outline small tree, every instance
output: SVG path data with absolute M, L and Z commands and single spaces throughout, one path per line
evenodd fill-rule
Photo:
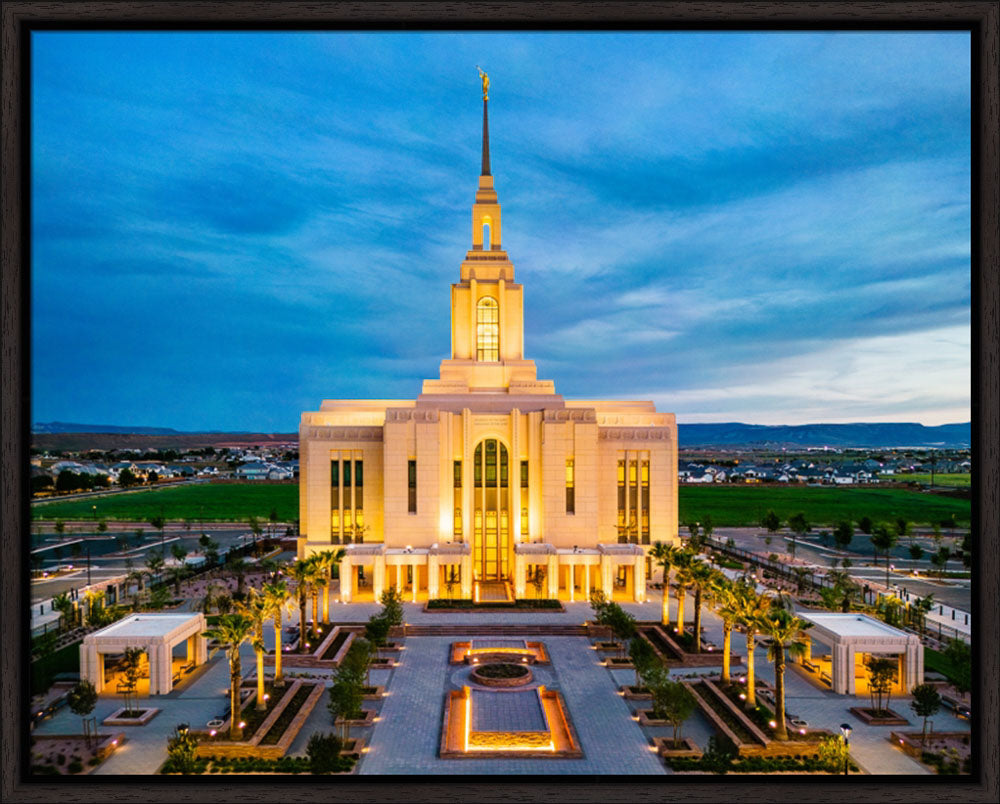
M 309 761 L 311 774 L 320 774 L 340 771 L 340 753 L 344 743 L 336 734 L 332 733 L 313 733 L 308 742 L 306 751 Z
M 51 608 L 59 612 L 62 618 L 62 623 L 64 628 L 71 628 L 75 625 L 76 617 L 76 612 L 75 607 L 68 594 L 63 593 L 52 598 Z
M 82 718 L 83 726 L 83 733 L 90 746 L 92 738 L 88 717 L 93 711 L 98 700 L 98 694 L 95 687 L 89 680 L 83 679 L 72 688 L 67 695 L 67 703 L 71 711 Z
M 845 520 L 838 523 L 833 532 L 833 539 L 838 548 L 845 551 L 853 539 L 853 527 L 850 521 Z
M 793 538 L 791 544 L 791 552 L 794 557 L 797 548 L 796 537 L 800 538 L 812 529 L 807 521 L 804 512 L 800 512 L 789 518 L 789 526 L 793 533 Z
M 536 598 L 541 598 L 546 578 L 546 569 L 542 566 L 536 566 L 531 582 L 532 586 L 534 589 Z
M 942 699 L 936 688 L 933 684 L 926 683 L 914 686 L 911 692 L 913 697 L 910 706 L 916 715 L 923 718 L 921 745 L 926 743 L 927 723 L 928 719 L 937 713 L 941 707 Z
M 845 766 L 849 761 L 849 747 L 842 735 L 832 735 L 822 739 L 818 747 L 818 755 L 820 760 L 830 772 L 838 774 L 842 772 Z
M 373 615 L 369 620 L 365 627 L 365 638 L 372 644 L 376 658 L 378 658 L 380 649 L 385 646 L 388 638 L 389 630 L 391 626 L 389 622 L 386 618 L 379 615 Z
M 361 705 L 363 700 L 363 679 L 352 672 L 340 668 L 334 678 L 333 684 L 330 688 L 328 708 L 335 721 L 341 719 L 342 738 L 345 742 L 348 738 L 349 728 L 347 721 L 362 717 Z
M 370 686 L 370 667 L 374 651 L 374 644 L 366 638 L 357 638 L 353 642 L 342 662 L 341 667 L 359 677 L 364 679 L 365 686 Z
M 123 689 L 123 695 L 125 712 L 124 717 L 137 717 L 135 691 L 140 674 L 140 665 L 143 654 L 143 649 L 129 647 L 124 649 L 124 654 L 121 664 L 121 669 L 125 682 Z
M 781 528 L 781 521 L 777 514 L 772 510 L 769 509 L 762 519 L 760 524 L 770 533 L 775 533 Z
M 65 524 L 63 520 L 57 519 L 54 524 L 54 528 L 57 534 L 61 537 L 65 532 Z
M 971 690 L 971 650 L 968 644 L 959 639 L 952 639 L 945 651 L 945 656 L 951 663 L 954 671 L 949 680 L 953 685 L 963 696 Z
M 167 743 L 169 770 L 186 775 L 195 772 L 197 764 L 197 755 L 198 737 L 189 730 L 188 724 L 184 723 L 176 725 L 173 735 L 169 739 Z
M 618 658 L 624 658 L 625 642 L 632 638 L 635 633 L 635 618 L 615 603 L 609 603 L 603 611 L 603 622 L 599 623 L 609 626 L 618 644 Z
M 869 673 L 869 693 L 873 714 L 880 716 L 887 715 L 891 696 L 891 690 L 896 678 L 897 668 L 897 663 L 895 659 L 872 657 L 866 661 L 865 666 Z
M 668 680 L 662 683 L 654 681 L 654 687 L 650 687 L 653 697 L 654 717 L 661 717 L 669 721 L 673 728 L 673 747 L 678 749 L 683 724 L 692 714 L 696 706 L 695 700 L 685 685 L 681 682 Z
M 943 576 L 948 561 L 951 557 L 951 553 L 948 546 L 942 544 L 937 551 L 930 556 L 931 563 L 937 568 L 939 577 Z
M 391 626 L 399 626 L 403 624 L 403 618 L 402 595 L 394 588 L 390 588 L 383 591 L 379 599 L 383 607 L 379 615 L 388 621 Z
M 638 634 L 631 639 L 629 647 L 629 657 L 634 666 L 635 672 L 635 683 L 636 687 L 641 686 L 641 678 L 642 674 L 652 667 L 659 665 L 658 658 L 650 643 Z
M 863 516 L 859 521 L 858 527 L 863 533 L 867 535 L 871 535 L 873 528 L 873 521 L 867 516 Z
M 136 485 L 140 482 L 136 475 L 129 468 L 123 468 L 118 475 L 118 483 L 123 488 L 129 488 Z
M 884 552 L 885 556 L 886 588 L 889 588 L 890 579 L 889 576 L 889 564 L 891 557 L 891 551 L 898 541 L 899 535 L 894 524 L 887 522 L 880 522 L 874 528 L 871 537 L 871 542 L 874 549 L 878 552 Z
M 909 552 L 911 559 L 915 560 L 919 560 L 923 557 L 924 551 L 922 547 L 918 544 L 914 543 L 909 546 Z

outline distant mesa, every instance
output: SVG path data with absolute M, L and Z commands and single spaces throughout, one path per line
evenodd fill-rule
M 842 448 L 850 447 L 873 448 L 911 447 L 949 449 L 971 447 L 971 422 L 933 426 L 927 426 L 916 423 L 866 423 L 787 425 L 759 425 L 734 423 L 716 423 L 678 424 L 678 436 L 681 448 L 714 447 L 819 448 L 823 447 Z M 261 437 L 260 432 L 210 430 L 182 431 L 172 428 L 48 422 L 32 424 L 32 435 L 59 434 L 96 434 L 130 436 L 175 436 L 179 437 L 208 436 Z M 297 433 L 267 435 L 266 440 L 296 441 Z
M 678 424 L 678 437 L 681 448 L 717 446 L 790 447 L 838 447 L 886 448 L 895 447 L 955 448 L 971 447 L 971 422 L 933 426 L 927 426 L 916 423 L 866 423 L 787 425 L 755 425 L 739 423 L 718 423 Z

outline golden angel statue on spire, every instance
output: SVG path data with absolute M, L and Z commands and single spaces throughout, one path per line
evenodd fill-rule
M 477 64 L 477 69 L 482 82 L 483 97 L 484 101 L 488 100 L 489 80 L 488 76 Z

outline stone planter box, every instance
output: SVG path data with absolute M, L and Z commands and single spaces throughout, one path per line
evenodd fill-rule
M 352 737 L 347 740 L 344 747 L 340 751 L 341 755 L 361 754 L 366 744 L 366 739 L 363 737 Z M 357 765 L 354 766 L 356 769 Z
M 648 690 L 644 692 L 636 692 L 632 690 L 632 685 L 625 685 L 618 688 L 626 700 L 651 700 L 652 696 Z
M 634 666 L 630 659 L 626 658 L 624 659 L 620 659 L 616 657 L 607 657 L 604 662 L 605 666 L 612 669 L 634 669 Z
M 611 629 L 609 626 L 587 623 L 586 626 L 588 638 L 594 640 L 603 640 L 610 639 L 612 634 Z
M 893 710 L 889 709 L 889 716 L 884 717 L 872 715 L 870 708 L 860 707 L 852 707 L 848 710 L 860 720 L 868 725 L 882 726 L 909 725 L 909 721 L 901 715 Z
M 363 700 L 375 701 L 380 700 L 384 697 L 385 691 L 385 687 L 382 685 L 373 685 L 375 688 L 375 692 L 366 694 L 363 695 Z
M 889 736 L 889 741 L 898 746 L 903 752 L 917 760 L 921 760 L 924 749 L 921 743 L 922 732 L 900 732 L 892 731 Z M 952 732 L 930 731 L 927 734 L 928 743 L 938 740 L 956 739 L 960 741 L 963 737 L 971 740 L 971 734 L 967 732 Z
M 377 715 L 376 711 L 371 709 L 362 709 L 364 716 L 359 719 L 345 720 L 339 717 L 335 721 L 335 725 L 346 725 L 349 727 L 363 727 L 372 726 Z
M 160 709 L 156 708 L 146 707 L 141 710 L 143 713 L 141 717 L 137 718 L 127 718 L 122 716 L 126 710 L 124 707 L 117 710 L 102 721 L 102 725 L 113 726 L 144 726 L 154 718 L 159 713 Z
M 391 658 L 384 657 L 380 659 L 373 660 L 370 665 L 371 669 L 391 669 L 395 667 L 400 663 L 396 660 Z
M 643 726 L 654 727 L 663 727 L 672 725 L 668 720 L 652 718 L 652 709 L 638 709 L 636 712 L 639 724 Z
M 324 684 L 316 684 L 277 743 L 261 745 L 263 739 L 284 710 L 289 705 L 304 682 L 296 681 L 289 688 L 282 700 L 268 716 L 249 739 L 242 741 L 213 740 L 200 743 L 196 750 L 198 756 L 256 757 L 268 759 L 278 759 L 285 754 L 326 689 Z M 228 720 L 225 725 L 219 729 L 220 733 L 228 729 Z
M 672 737 L 654 737 L 653 742 L 659 756 L 702 758 L 703 752 L 691 738 L 686 738 L 682 737 L 679 741 L 684 747 L 675 748 Z

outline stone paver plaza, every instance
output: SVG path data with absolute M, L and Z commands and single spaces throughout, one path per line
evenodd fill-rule
M 532 666 L 535 681 L 561 693 L 584 755 L 582 759 L 443 759 L 438 756 L 446 692 L 467 685 L 472 666 L 449 664 L 451 643 L 474 640 L 476 634 L 407 637 L 399 666 L 392 670 L 372 670 L 371 683 L 388 688 L 375 726 L 351 732 L 366 739 L 368 750 L 363 755 L 357 772 L 363 775 L 408 774 L 559 774 L 646 775 L 671 773 L 649 745 L 649 736 L 669 736 L 670 728 L 641 729 L 628 702 L 618 692 L 619 685 L 634 683 L 633 670 L 607 670 L 587 638 L 571 636 L 529 637 L 544 642 L 552 664 Z M 166 758 L 166 741 L 176 724 L 186 722 L 200 729 L 211 715 L 227 706 L 228 665 L 220 652 L 167 695 L 139 700 L 139 705 L 154 705 L 162 710 L 148 725 L 127 729 L 127 743 L 93 773 L 126 775 L 153 774 Z M 888 742 L 889 726 L 867 726 L 848 712 L 850 706 L 867 705 L 867 698 L 834 694 L 794 668 L 786 673 L 787 712 L 807 721 L 811 727 L 836 731 L 840 723 L 850 722 L 852 755 L 864 771 L 875 774 L 926 774 L 927 770 Z M 569 603 L 564 613 L 440 613 L 423 611 L 422 605 L 404 604 L 405 619 L 408 624 L 546 624 L 579 625 L 592 616 L 586 603 Z M 289 751 L 303 756 L 310 734 L 334 730 L 325 697 L 314 709 Z M 80 734 L 82 721 L 65 707 L 35 728 L 38 734 Z M 333 607 L 335 621 L 362 623 L 379 608 L 373 604 L 352 604 Z M 683 733 L 704 748 L 713 730 L 698 711 L 684 725 Z M 944 709 L 931 719 L 934 731 L 969 731 L 969 724 Z M 652 593 L 647 603 L 623 605 L 640 620 L 657 620 L 661 611 L 657 593 Z M 98 723 L 121 705 L 121 696 L 104 694 L 93 713 Z M 910 710 L 907 696 L 893 696 L 892 707 L 910 720 L 909 731 L 919 731 L 921 722 Z M 755 659 L 757 677 L 773 683 L 773 666 L 760 646 Z M 721 645 L 721 622 L 707 609 L 703 617 L 707 638 Z M 246 645 L 242 652 L 244 673 L 253 671 L 253 651 Z M 713 668 L 671 670 L 674 675 L 718 672 Z M 743 637 L 737 634 L 733 641 L 734 652 L 744 654 Z M 270 648 L 272 638 L 269 628 L 264 637 Z

